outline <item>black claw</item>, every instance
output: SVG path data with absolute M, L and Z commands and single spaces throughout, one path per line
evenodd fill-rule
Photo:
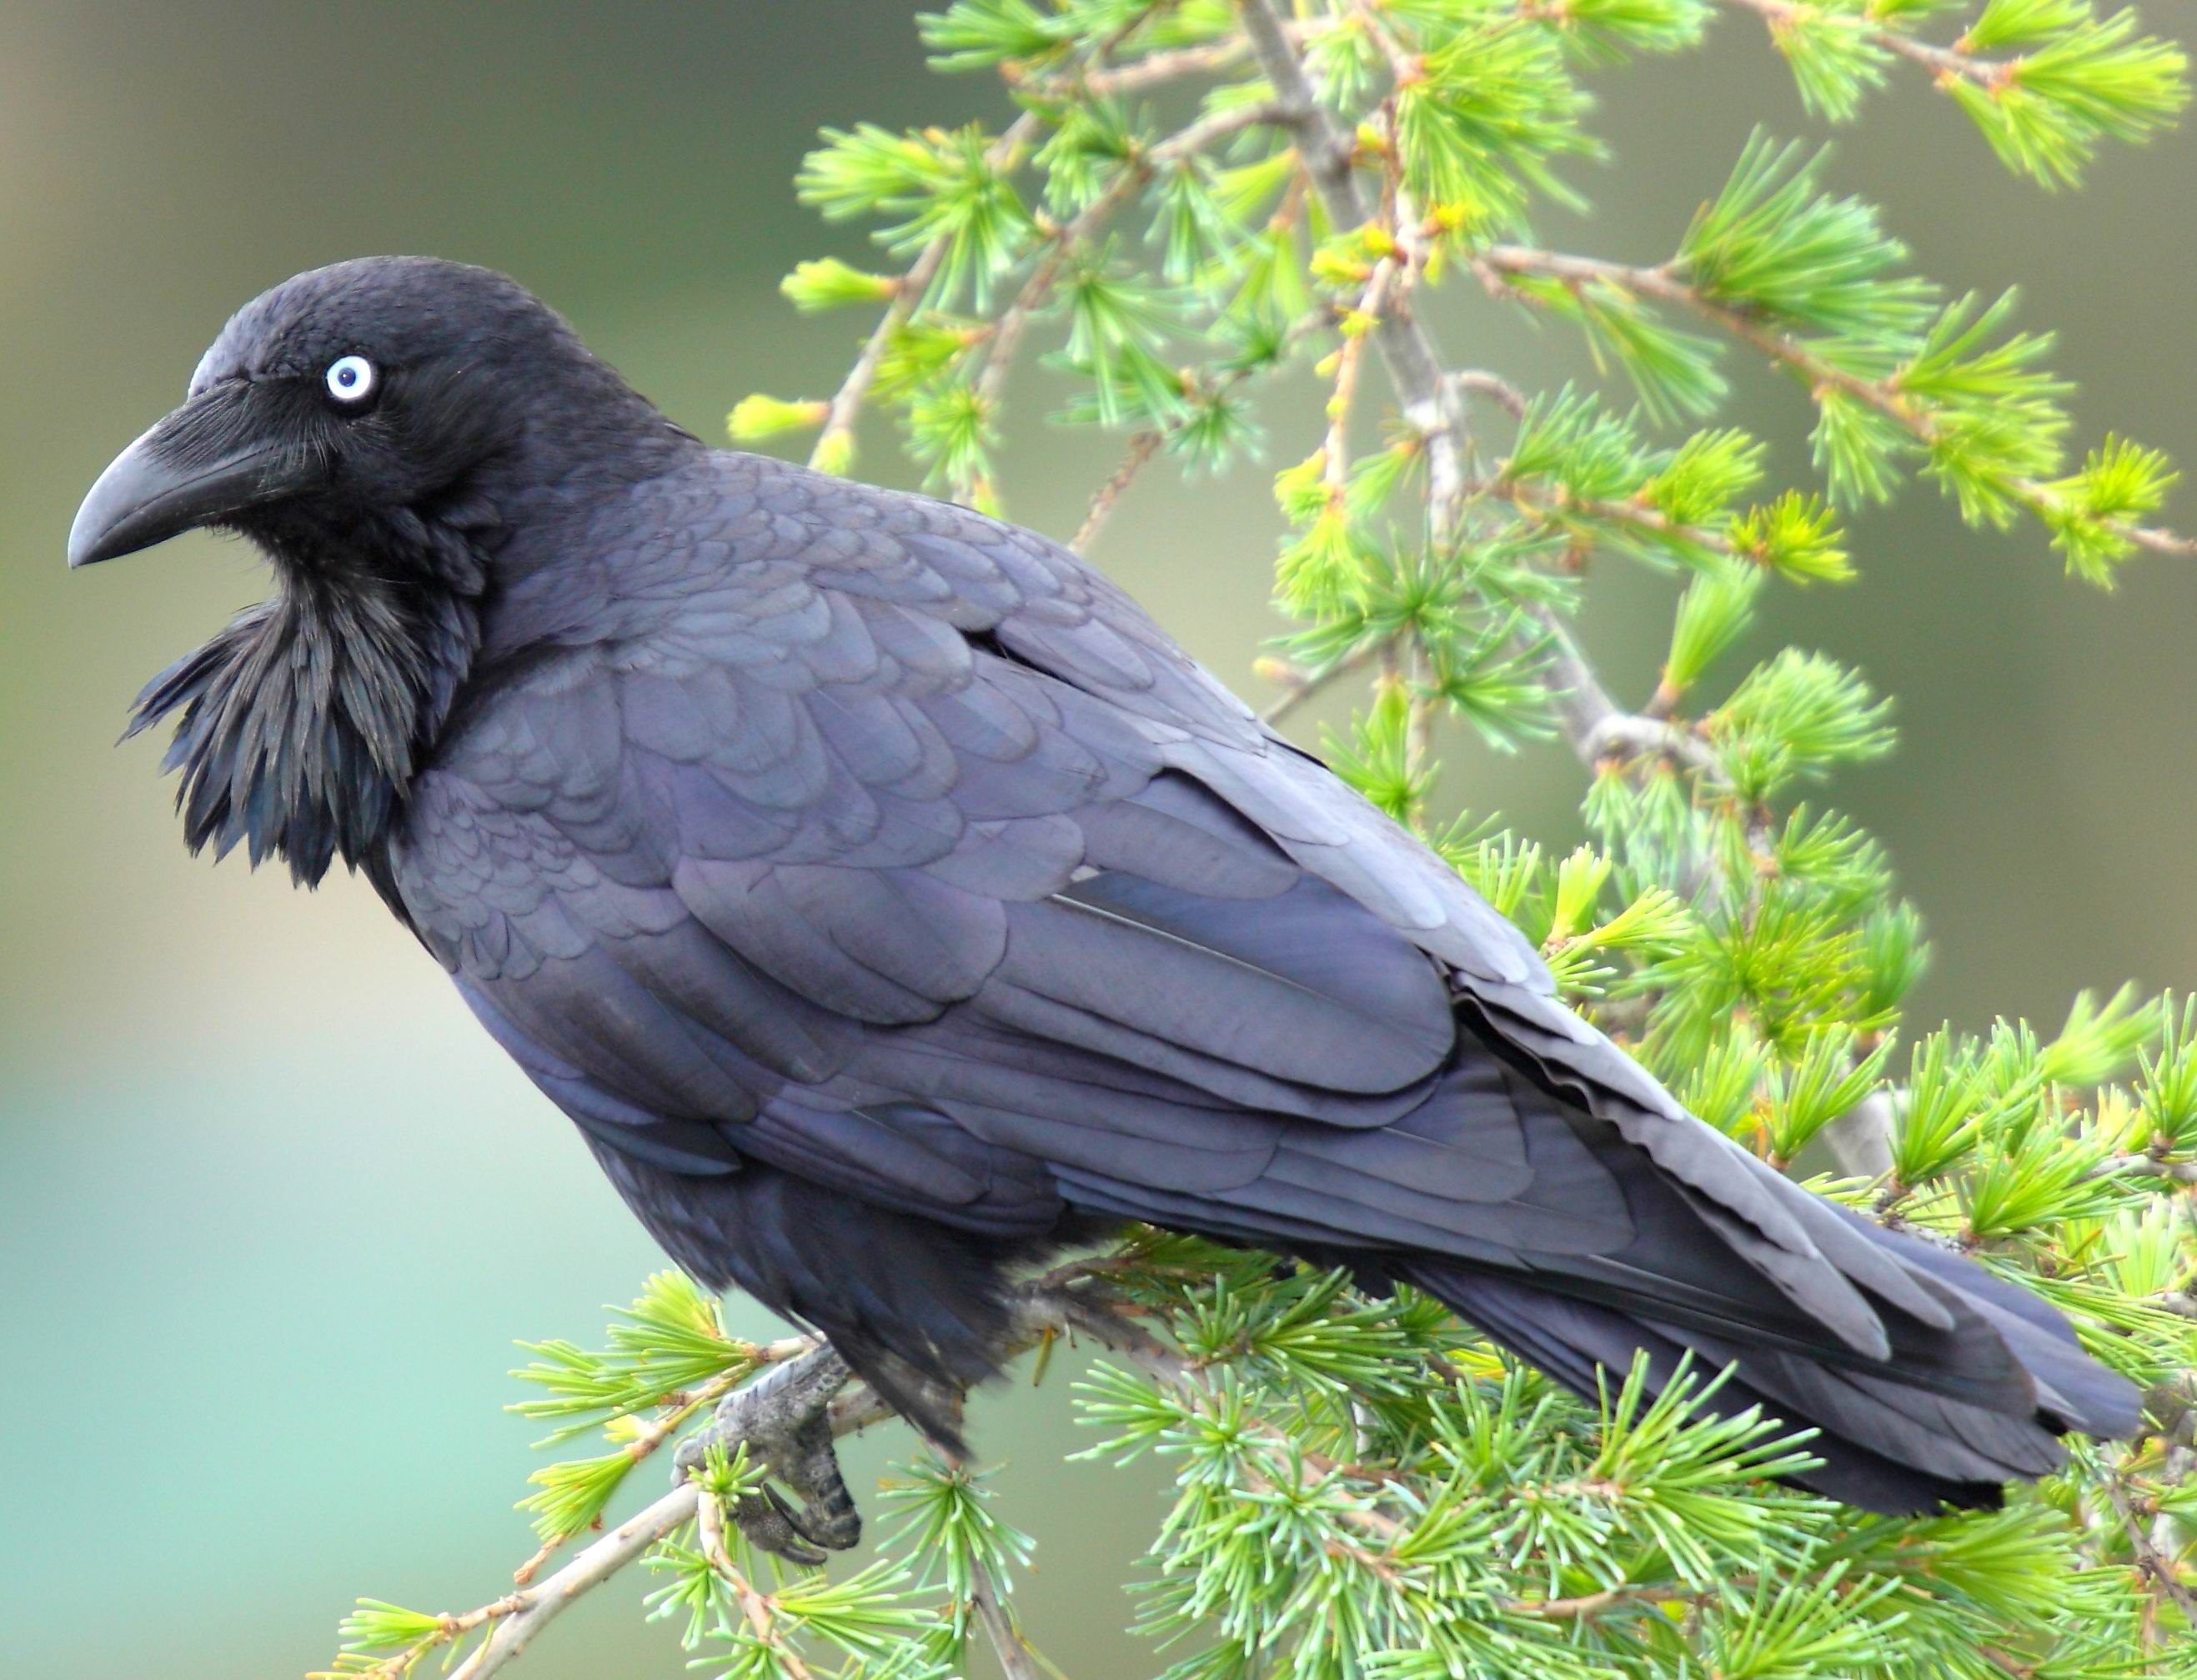
M 752 1545 L 803 1567 L 819 1567 L 826 1561 L 826 1554 L 809 1541 L 790 1506 L 774 1490 L 766 1486 L 760 1496 L 735 1501 L 729 1515 Z
M 859 1541 L 861 1521 L 839 1469 L 826 1408 L 849 1373 L 836 1355 L 792 1361 L 726 1398 L 710 1423 L 680 1444 L 674 1454 L 675 1483 L 697 1472 L 713 1442 L 733 1450 L 745 1442 L 751 1462 L 764 1468 L 797 1497 L 797 1506 L 771 1486 L 734 1502 L 728 1514 L 752 1545 L 805 1567 L 823 1563 L 826 1550 L 846 1550 Z
M 841 1474 L 827 1418 L 820 1410 L 799 1421 L 790 1432 L 786 1444 L 791 1450 L 775 1466 L 783 1480 L 803 1500 L 796 1526 L 816 1544 L 835 1550 L 849 1550 L 860 1542 L 861 1519 Z
M 773 1504 L 779 1517 L 801 1538 L 814 1545 L 820 1546 L 826 1544 L 809 1522 L 806 1509 L 795 1507 L 774 1488 L 766 1487 L 764 1492 Z

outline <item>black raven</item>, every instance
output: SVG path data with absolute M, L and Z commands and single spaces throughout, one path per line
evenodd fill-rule
M 1412 1283 L 1574 1389 L 1643 1351 L 1661 1382 L 1684 1356 L 1736 1370 L 1717 1399 L 1819 1428 L 1813 1487 L 1878 1510 L 1980 1503 L 2062 1462 L 2060 1433 L 2131 1430 L 2135 1391 L 2086 1358 L 2055 1312 L 1977 1266 L 1805 1193 L 1700 1121 L 1559 1000 L 1536 951 L 1417 840 L 1267 728 L 1102 576 L 1048 540 L 962 507 L 707 447 L 666 420 L 515 282 L 474 267 L 393 257 L 301 274 L 244 307 L 200 361 L 183 404 L 122 453 L 87 495 L 69 540 L 72 566 L 110 559 L 203 524 L 243 532 L 272 562 L 275 593 L 146 687 L 132 728 L 177 719 L 169 754 L 188 843 L 281 857 L 310 885 L 340 856 L 449 970 L 484 1027 L 571 1120 L 634 1211 L 681 1266 L 820 1330 L 856 1370 L 948 1436 L 925 1386 L 982 1379 L 997 1362 L 1012 1272 L 1061 1246 L 1139 1219 Z

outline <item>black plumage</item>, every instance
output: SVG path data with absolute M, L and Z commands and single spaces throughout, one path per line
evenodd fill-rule
M 1686 1351 L 1737 1371 L 1720 1399 L 1821 1428 L 1822 1489 L 1883 1509 L 1994 1501 L 2001 1482 L 2058 1464 L 2061 1431 L 2130 1428 L 2134 1393 L 2086 1358 L 2058 1316 L 1970 1264 L 1884 1231 L 1799 1190 L 1684 1111 L 1645 1072 L 1557 1001 L 1538 953 L 1422 844 L 1267 728 L 1104 578 L 1051 542 L 963 508 L 705 447 L 662 419 L 523 290 L 484 271 L 420 259 L 372 259 L 298 276 L 241 311 L 200 364 L 188 403 L 111 467 L 79 516 L 72 558 L 97 560 L 208 522 L 244 531 L 272 559 L 278 593 L 147 688 L 134 727 L 171 717 L 189 843 L 281 856 L 309 883 L 339 858 L 366 872 L 497 1040 L 571 1119 L 635 1213 L 682 1266 L 818 1327 L 869 1377 L 906 1396 L 911 1376 L 971 1381 L 992 1369 L 1003 1331 L 1003 1278 L 1059 1243 L 1134 1219 L 1355 1266 L 1371 1283 L 1408 1280 L 1574 1387 L 1645 1349 L 1661 1381 Z M 333 364 L 364 357 L 368 395 L 339 393 Z

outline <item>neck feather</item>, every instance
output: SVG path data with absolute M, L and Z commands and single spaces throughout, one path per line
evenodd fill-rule
M 438 551 L 432 565 L 375 569 L 403 577 L 305 570 L 277 562 L 277 595 L 239 616 L 219 635 L 154 680 L 137 699 L 129 735 L 179 713 L 164 768 L 181 773 L 177 799 L 193 852 L 212 844 L 219 857 L 242 843 L 254 866 L 270 854 L 284 856 L 297 882 L 316 884 L 339 854 L 349 867 L 374 869 L 421 760 L 449 714 L 478 645 L 482 567 L 458 533 L 414 531 Z

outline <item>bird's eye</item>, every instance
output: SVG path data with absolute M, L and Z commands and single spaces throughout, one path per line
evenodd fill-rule
M 374 365 L 362 355 L 351 354 L 342 356 L 329 365 L 325 374 L 325 385 L 330 397 L 346 406 L 363 403 L 373 392 L 379 380 Z

